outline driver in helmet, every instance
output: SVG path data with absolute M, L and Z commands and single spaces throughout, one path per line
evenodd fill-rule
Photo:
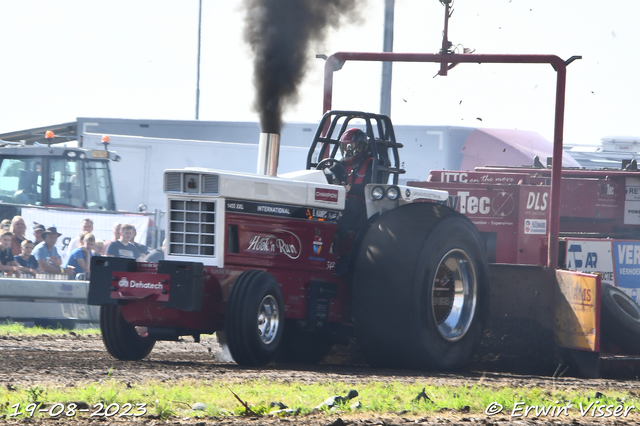
M 338 251 L 341 244 L 349 232 L 359 230 L 366 220 L 365 187 L 372 180 L 372 163 L 373 157 L 371 153 L 368 138 L 363 130 L 352 128 L 344 132 L 340 139 L 341 161 L 345 167 L 347 175 L 338 178 L 345 187 L 347 194 L 345 208 L 340 216 L 332 247 L 334 253 Z

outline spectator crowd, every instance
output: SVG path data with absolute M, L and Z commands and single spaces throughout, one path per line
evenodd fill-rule
M 34 223 L 32 240 L 26 236 L 27 225 L 21 216 L 15 216 L 12 220 L 6 219 L 0 222 L 0 277 L 13 277 L 44 278 L 42 274 L 53 274 L 64 279 L 88 279 L 90 275 L 90 259 L 94 256 L 109 256 L 135 259 L 140 262 L 157 262 L 164 257 L 164 243 L 161 251 L 156 249 L 150 252 L 145 245 L 135 242 L 136 230 L 132 224 L 115 223 L 113 230 L 113 239 L 106 242 L 95 237 L 93 233 L 93 219 L 87 218 L 81 222 L 81 232 L 77 237 L 71 240 L 66 250 L 68 254 L 64 262 L 56 247 L 56 242 L 61 235 L 54 226 L 48 227 Z

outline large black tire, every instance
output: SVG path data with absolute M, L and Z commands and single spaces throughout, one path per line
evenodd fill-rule
M 225 334 L 231 355 L 236 363 L 247 366 L 260 366 L 268 364 L 273 359 L 284 333 L 284 303 L 278 284 L 273 276 L 265 271 L 257 270 L 251 270 L 241 273 L 233 284 L 226 304 L 225 321 Z
M 151 351 L 155 344 L 155 340 L 148 337 L 142 337 L 136 332 L 135 327 L 126 321 L 117 305 L 102 305 L 100 308 L 100 325 L 103 341 L 108 352 L 115 358 L 120 360 L 135 361 L 145 358 Z
M 635 352 L 640 350 L 640 306 L 630 297 L 619 288 L 603 283 L 601 289 L 601 332 L 603 339 L 608 340 L 621 348 L 631 352 Z
M 489 290 L 487 262 L 481 239 L 474 225 L 464 216 L 444 206 L 430 203 L 416 203 L 402 206 L 384 213 L 372 224 L 364 238 L 357 259 L 353 282 L 354 307 L 353 312 L 356 337 L 365 357 L 371 364 L 418 369 L 453 370 L 465 367 L 470 361 L 480 341 L 488 312 Z
M 287 320 L 284 334 L 277 353 L 274 358 L 274 362 L 281 363 L 312 364 L 317 364 L 330 352 L 333 342 L 331 330 L 305 330 L 300 327 L 296 320 Z

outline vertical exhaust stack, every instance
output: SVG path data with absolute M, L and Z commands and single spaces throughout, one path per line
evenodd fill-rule
M 249 44 L 254 56 L 253 82 L 256 89 L 254 108 L 259 114 L 261 131 L 257 174 L 275 176 L 277 172 L 280 137 L 284 110 L 297 103 L 299 86 L 302 82 L 314 52 L 321 47 L 326 35 L 330 29 L 339 27 L 342 22 L 351 24 L 360 20 L 360 16 L 357 10 L 360 2 L 365 4 L 365 0 L 242 0 L 246 12 L 244 34 L 245 41 Z
M 280 134 L 276 133 L 260 133 L 258 157 L 257 174 L 261 175 L 276 176 L 277 174 L 279 156 L 280 140 Z

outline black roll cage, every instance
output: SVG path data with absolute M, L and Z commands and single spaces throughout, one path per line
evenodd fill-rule
M 400 168 L 400 162 L 398 150 L 404 146 L 397 142 L 390 118 L 385 115 L 356 111 L 343 111 L 333 110 L 325 113 L 318 127 L 308 153 L 306 166 L 307 170 L 315 169 L 322 159 L 335 158 L 340 146 L 340 139 L 343 133 L 354 126 L 350 126 L 350 122 L 355 119 L 363 119 L 365 123 L 365 130 L 371 154 L 376 161 L 372 161 L 372 183 L 389 184 L 389 176 L 393 176 L 391 184 L 398 185 L 399 175 L 405 173 L 405 170 Z M 321 144 L 319 154 L 318 161 L 314 161 L 313 157 L 319 144 Z M 373 128 L 377 130 L 377 138 Z

